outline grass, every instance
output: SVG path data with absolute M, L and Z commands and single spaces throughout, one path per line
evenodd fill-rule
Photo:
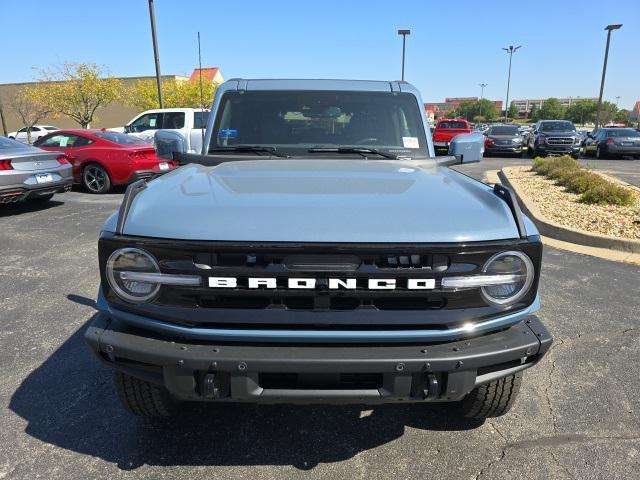
M 538 174 L 555 181 L 559 185 L 564 186 L 567 191 L 580 195 L 579 202 L 587 204 L 597 204 L 627 206 L 633 206 L 636 199 L 633 191 L 616 184 L 582 167 L 576 160 L 569 156 L 543 158 L 539 157 L 534 159 L 532 169 Z

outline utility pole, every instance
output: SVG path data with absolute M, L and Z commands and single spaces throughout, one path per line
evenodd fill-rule
M 158 95 L 159 107 L 164 108 L 161 83 L 161 77 L 159 57 L 157 41 L 156 28 L 153 0 L 148 0 L 151 28 L 154 55 L 157 87 Z
M 618 108 L 619 100 L 622 97 L 620 96 L 615 96 L 616 100 L 616 108 Z
M 410 35 L 411 31 L 407 29 L 402 29 L 398 30 L 398 35 L 402 35 L 403 39 L 402 52 L 402 59 L 401 76 L 401 80 L 404 81 L 405 61 L 406 35 Z
M 505 123 L 509 122 L 508 121 L 509 97 L 510 84 L 510 80 L 512 60 L 513 53 L 518 50 L 522 46 L 516 46 L 516 48 L 512 45 L 507 48 L 502 48 L 509 53 L 509 61 L 508 78 L 507 89 L 505 109 Z
M 607 63 L 608 61 L 608 55 L 610 43 L 611 33 L 614 30 L 620 29 L 622 26 L 622 24 L 615 24 L 609 25 L 604 29 L 607 31 L 607 39 L 606 43 L 605 54 L 602 73 L 600 90 L 597 109 L 595 125 L 596 130 L 599 127 L 601 111 L 603 94 Z
M 6 137 L 8 134 L 5 120 L 2 101 L 0 98 L 0 119 L 2 126 L 3 131 L 3 135 Z
M 479 83 L 481 84 L 477 84 L 481 87 L 481 93 L 479 105 L 479 116 L 482 117 L 482 105 L 481 101 L 483 100 L 483 94 L 484 88 L 489 84 L 483 83 Z

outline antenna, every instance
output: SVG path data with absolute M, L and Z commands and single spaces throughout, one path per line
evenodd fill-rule
M 200 31 L 197 32 L 198 48 L 199 75 L 200 91 L 201 120 L 202 128 L 201 127 L 202 147 L 203 152 L 205 147 L 204 142 L 205 131 L 204 124 L 204 103 L 203 92 L 202 73 L 201 50 Z

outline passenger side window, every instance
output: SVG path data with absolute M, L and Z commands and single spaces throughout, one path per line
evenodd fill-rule
M 130 131 L 138 133 L 147 130 L 153 129 L 157 129 L 161 128 L 162 113 L 150 113 L 152 114 L 147 114 L 140 117 L 131 123 L 129 127 Z
M 164 115 L 162 128 L 169 129 L 180 129 L 184 127 L 185 123 L 185 112 L 166 112 Z
M 209 112 L 194 112 L 194 129 L 197 129 L 206 128 L 207 123 L 209 114 Z

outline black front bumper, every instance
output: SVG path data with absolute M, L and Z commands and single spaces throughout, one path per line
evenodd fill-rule
M 535 315 L 505 330 L 465 340 L 435 344 L 409 345 L 242 345 L 227 343 L 181 342 L 163 338 L 146 331 L 130 327 L 110 318 L 107 313 L 97 313 L 85 334 L 86 342 L 102 362 L 115 369 L 144 380 L 163 385 L 178 399 L 206 401 L 237 401 L 267 403 L 345 403 L 376 404 L 390 402 L 457 401 L 477 386 L 531 367 L 543 357 L 552 343 L 552 337 Z

